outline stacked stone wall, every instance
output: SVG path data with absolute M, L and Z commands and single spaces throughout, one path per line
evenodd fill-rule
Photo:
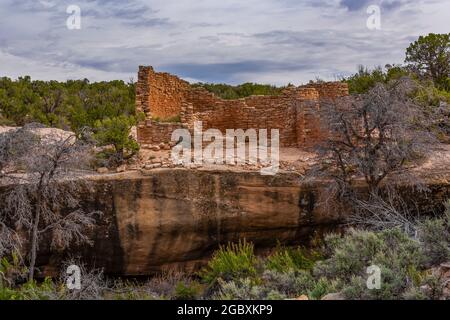
M 346 83 L 334 82 L 314 84 L 298 87 L 290 87 L 277 96 L 252 96 L 240 99 L 230 100 L 221 99 L 203 88 L 193 88 L 186 82 L 175 76 L 165 73 L 155 73 L 152 67 L 140 67 L 137 86 L 136 105 L 137 111 L 144 111 L 147 120 L 138 126 L 138 141 L 143 144 L 152 144 L 170 141 L 171 133 L 177 128 L 187 128 L 193 131 L 194 121 L 202 121 L 203 131 L 211 128 L 218 129 L 225 135 L 227 129 L 267 129 L 270 137 L 270 129 L 279 129 L 280 135 L 280 146 L 286 147 L 310 148 L 325 138 L 327 132 L 320 125 L 320 108 L 327 105 L 321 102 L 343 96 L 348 95 L 348 88 Z M 176 118 L 180 123 L 164 123 L 164 119 Z

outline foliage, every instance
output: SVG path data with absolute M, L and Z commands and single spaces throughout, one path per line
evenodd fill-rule
M 4 287 L 0 286 L 0 300 L 57 300 L 63 297 L 64 288 L 62 284 L 54 283 L 51 278 L 47 277 L 45 280 L 39 283 L 34 280 L 29 281 L 16 288 L 13 288 L 5 286 Z
M 225 99 L 237 99 L 247 97 L 253 95 L 277 95 L 281 94 L 285 87 L 278 87 L 270 85 L 251 83 L 246 83 L 239 85 L 235 86 L 224 84 L 202 83 L 191 84 L 194 87 L 207 89 L 206 90 L 213 93 L 219 97 Z
M 386 178 L 402 171 L 405 178 L 410 178 L 411 185 L 417 185 L 420 181 L 412 173 L 408 176 L 404 169 L 407 165 L 417 162 L 427 154 L 436 140 L 433 134 L 428 130 L 427 123 L 432 120 L 425 117 L 420 107 L 412 101 L 409 94 L 415 86 L 409 79 L 404 78 L 388 85 L 378 84 L 366 94 L 350 97 L 345 97 L 329 103 L 329 107 L 323 108 L 321 118 L 325 125 L 332 132 L 317 148 L 320 160 L 309 174 L 312 178 L 323 177 L 334 180 L 329 187 L 331 195 L 340 200 L 344 197 L 352 199 L 355 191 L 355 182 L 359 179 L 363 180 L 367 186 L 370 195 L 378 194 L 381 182 Z
M 253 244 L 248 243 L 244 240 L 237 243 L 230 243 L 226 246 L 221 246 L 218 251 L 216 251 L 205 269 L 200 274 L 201 278 L 206 282 L 214 285 L 219 278 L 228 281 L 238 278 L 249 277 L 254 277 L 257 271 L 256 268 L 257 260 L 254 251 Z
M 349 85 L 349 90 L 350 94 L 361 93 L 365 93 L 377 83 L 386 81 L 386 76 L 381 67 L 376 68 L 373 70 L 368 69 L 363 66 L 359 66 L 357 73 L 343 80 Z
M 431 82 L 423 81 L 417 88 L 413 94 L 414 100 L 418 103 L 425 108 L 430 107 L 435 107 L 433 108 L 440 107 L 443 103 L 450 104 L 450 91 L 443 90 L 438 88 Z
M 306 293 L 314 288 L 315 284 L 315 280 L 310 271 L 302 270 L 295 271 L 292 269 L 280 270 L 282 271 L 265 270 L 262 275 L 261 279 L 264 286 L 272 290 L 276 291 L 281 292 L 287 296 L 299 296 Z
M 288 248 L 278 247 L 273 254 L 268 257 L 266 261 L 266 268 L 270 270 L 281 272 L 289 270 L 309 270 L 313 267 L 315 260 L 318 260 L 318 256 L 316 252 L 311 256 L 306 256 L 306 251 L 300 247 L 294 248 L 286 247 Z
M 59 280 L 51 281 L 47 279 L 41 283 L 33 281 L 20 285 L 0 285 L 0 299 L 115 299 L 119 300 L 180 299 L 268 300 L 296 298 L 304 294 L 313 300 L 322 298 L 328 293 L 338 293 L 348 299 L 438 299 L 442 297 L 444 285 L 443 280 L 430 270 L 428 238 L 421 231 L 419 241 L 411 237 L 400 229 L 396 228 L 376 232 L 352 229 L 342 236 L 334 234 L 328 235 L 324 242 L 323 255 L 319 261 L 310 261 L 314 265 L 307 264 L 308 271 L 303 265 L 292 264 L 292 258 L 286 259 L 291 256 L 292 252 L 301 253 L 301 257 L 316 255 L 295 249 L 288 250 L 279 246 L 273 255 L 261 259 L 260 264 L 253 252 L 253 246 L 245 241 L 219 248 L 202 274 L 202 280 L 214 285 L 207 288 L 192 276 L 180 273 L 169 273 L 154 277 L 145 283 L 125 281 L 118 279 L 112 284 L 104 280 L 101 272 L 87 270 L 81 262 L 68 262 L 82 266 L 82 290 L 68 290 L 65 286 L 66 278 L 62 276 Z M 369 290 L 367 286 L 367 266 L 377 265 L 381 271 L 381 288 Z M 440 221 L 437 228 L 426 229 L 426 232 L 442 231 Z M 274 256 L 278 257 L 274 261 L 270 258 Z
M 0 287 L 10 287 L 26 278 L 26 274 L 28 270 L 23 266 L 22 260 L 17 252 L 13 252 L 9 260 L 5 255 L 0 260 Z
M 278 299 L 278 300 L 286 298 L 286 296 L 278 291 L 269 289 L 269 288 L 258 285 L 256 285 L 252 279 L 246 278 L 229 281 L 219 280 L 220 288 L 216 294 L 214 298 L 221 300 L 269 300 Z
M 198 282 L 194 281 L 179 281 L 175 288 L 175 293 L 174 297 L 177 299 L 182 300 L 193 300 L 201 296 L 202 291 L 202 287 L 201 286 Z
M 102 120 L 97 120 L 94 127 L 94 133 L 93 137 L 99 146 L 108 146 L 112 145 L 114 147 L 115 155 L 117 158 L 117 162 L 121 161 L 125 158 L 135 154 L 139 149 L 139 145 L 130 135 L 131 128 L 137 124 L 136 117 L 132 116 L 121 115 L 113 118 L 106 118 Z
M 413 286 L 419 287 L 425 267 L 426 258 L 419 243 L 397 228 L 378 232 L 352 230 L 342 238 L 337 239 L 335 235 L 331 241 L 332 253 L 329 258 L 318 263 L 314 271 L 315 275 L 329 279 L 334 279 L 340 283 L 340 288 L 346 297 L 350 299 L 401 299 L 403 294 Z M 367 277 L 366 268 L 372 265 L 377 265 L 381 270 L 381 290 L 369 290 L 366 285 Z
M 410 238 L 404 233 L 398 229 L 389 229 L 377 233 L 369 231 L 351 230 L 344 237 L 336 239 L 336 235 L 332 235 L 329 242 L 331 246 L 332 255 L 326 260 L 318 263 L 314 271 L 319 274 L 325 276 L 332 276 L 349 282 L 353 274 L 365 273 L 365 268 L 373 264 L 384 261 L 391 262 L 390 259 L 396 259 L 402 257 L 400 263 L 407 268 L 410 265 L 423 265 L 424 257 L 417 242 Z M 328 244 L 329 237 L 325 240 Z
M 20 126 L 32 122 L 39 122 L 49 126 L 78 132 L 87 127 L 93 127 L 95 121 L 110 117 L 116 117 L 120 115 L 135 115 L 135 84 L 117 81 L 90 83 L 87 79 L 81 80 L 70 80 L 66 82 L 50 81 L 32 81 L 28 75 L 14 80 L 4 77 L 0 79 L 0 123 Z
M 291 269 L 280 272 L 269 270 L 265 270 L 260 279 L 242 278 L 236 278 L 230 281 L 218 280 L 219 285 L 214 298 L 228 300 L 251 299 L 262 299 L 266 300 L 277 299 L 285 299 L 291 297 L 295 298 L 305 294 L 311 299 L 320 299 L 326 294 L 335 291 L 337 287 L 334 281 L 330 281 L 324 277 L 315 279 L 310 271 L 301 270 L 296 272 Z
M 419 224 L 419 238 L 423 245 L 423 250 L 426 257 L 428 265 L 436 265 L 448 261 L 450 258 L 450 202 L 448 202 L 446 206 L 446 212 L 444 218 L 435 218 L 433 219 L 429 218 Z
M 429 130 L 434 133 L 439 140 L 444 143 L 448 143 L 450 140 L 450 91 L 438 88 L 430 81 L 421 81 L 412 95 L 415 102 L 416 103 L 421 106 L 426 117 L 433 119 L 429 126 Z
M 330 293 L 336 292 L 337 288 L 336 282 L 337 283 L 339 282 L 335 281 L 337 280 L 331 281 L 324 277 L 320 277 L 314 284 L 314 285 L 311 290 L 308 291 L 308 297 L 311 299 L 315 300 L 319 300 L 327 294 Z
M 405 62 L 410 64 L 411 67 L 421 75 L 432 79 L 436 85 L 447 90 L 450 90 L 450 81 L 449 77 L 450 71 L 450 33 L 446 34 L 437 34 L 431 33 L 426 36 L 421 36 L 406 49 L 406 55 Z
M 431 33 L 426 36 L 420 36 L 417 40 L 410 44 L 405 53 L 406 56 L 405 61 L 408 65 L 386 65 L 385 68 L 377 67 L 371 70 L 363 66 L 359 66 L 357 72 L 353 75 L 342 80 L 349 84 L 349 90 L 351 94 L 357 94 L 366 93 L 378 83 L 388 83 L 393 80 L 396 80 L 404 76 L 409 76 L 413 78 L 427 79 L 431 79 L 438 90 L 442 90 L 445 96 L 450 90 L 450 34 L 437 34 Z
M 361 65 L 359 65 L 357 73 L 349 77 L 343 79 L 343 81 L 347 83 L 349 87 L 349 94 L 361 94 L 366 93 L 378 83 L 382 83 L 386 84 L 393 80 L 397 80 L 404 76 L 408 76 L 410 73 L 404 67 L 397 65 L 386 65 L 384 69 L 380 67 L 377 67 L 371 70 Z
M 163 299 L 163 297 L 158 297 L 154 296 L 151 292 L 147 292 L 144 287 L 131 283 L 123 283 L 120 288 L 116 287 L 115 289 L 105 293 L 105 299 L 112 300 L 148 300 Z

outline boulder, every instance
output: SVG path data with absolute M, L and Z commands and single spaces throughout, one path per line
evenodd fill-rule
M 127 169 L 127 165 L 124 164 L 116 168 L 116 172 L 120 173 L 121 172 L 125 172 Z
M 99 174 L 105 174 L 109 172 L 109 169 L 105 167 L 100 167 L 102 168 L 98 168 L 97 171 Z
M 320 300 L 345 300 L 345 298 L 342 293 L 330 293 L 326 295 Z

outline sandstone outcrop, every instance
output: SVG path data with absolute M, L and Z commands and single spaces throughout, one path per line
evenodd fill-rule
M 288 244 L 306 244 L 311 235 L 337 229 L 347 216 L 345 210 L 329 212 L 321 203 L 321 191 L 325 186 L 317 183 L 313 186 L 302 185 L 298 173 L 280 173 L 275 176 L 261 176 L 258 172 L 175 169 L 154 169 L 150 171 L 137 171 L 94 176 L 92 188 L 83 195 L 87 209 L 100 209 L 103 214 L 93 235 L 94 247 L 72 248 L 72 255 L 82 255 L 92 266 L 104 268 L 107 274 L 135 276 L 148 275 L 168 269 L 191 271 L 198 269 L 221 244 L 245 238 L 255 244 L 257 250 L 273 247 L 278 241 Z M 430 193 L 407 192 L 421 208 L 429 212 L 441 210 L 443 201 L 450 197 L 450 183 L 446 180 L 430 186 Z M 52 252 L 42 245 L 39 263 L 45 273 L 56 271 L 67 252 Z

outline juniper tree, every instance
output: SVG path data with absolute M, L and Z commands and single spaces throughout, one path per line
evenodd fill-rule
M 450 91 L 450 33 L 446 34 L 437 34 L 431 33 L 426 36 L 421 36 L 407 48 L 405 62 L 409 63 L 412 68 L 420 74 L 432 79 L 435 84 Z

